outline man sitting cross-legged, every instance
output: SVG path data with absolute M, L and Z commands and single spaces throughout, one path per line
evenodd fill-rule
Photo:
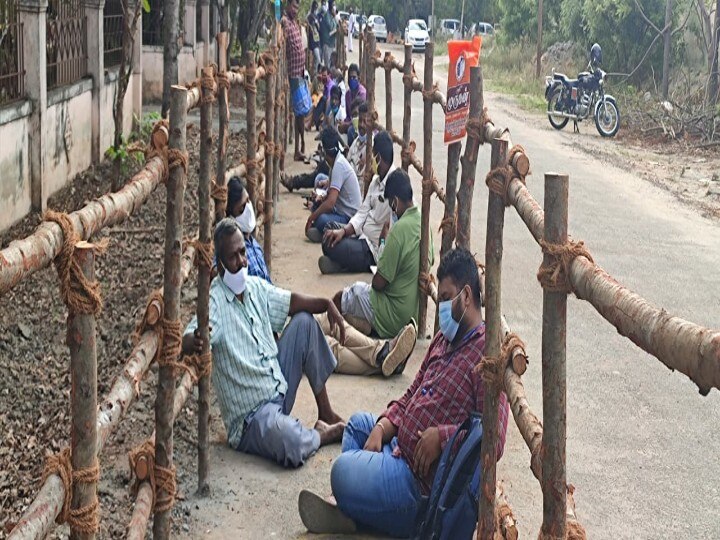
M 391 217 L 391 210 L 384 196 L 387 179 L 394 169 L 392 165 L 394 157 L 392 138 L 384 131 L 374 136 L 372 150 L 377 163 L 377 174 L 373 177 L 364 199 L 357 212 L 344 227 L 336 230 L 326 228 L 323 240 L 323 253 L 318 262 L 319 268 L 323 274 L 343 272 L 369 272 L 371 266 L 377 264 L 380 254 L 379 250 L 381 234 Z
M 336 365 L 336 361 L 317 322 L 310 314 L 326 313 L 330 326 L 339 325 L 340 340 L 344 342 L 344 321 L 335 306 L 326 299 L 306 296 L 278 288 L 260 278 L 247 275 L 246 245 L 238 224 L 231 218 L 225 218 L 217 224 L 214 237 L 219 273 L 212 283 L 210 294 L 210 341 L 213 357 L 212 377 L 230 447 L 240 451 L 263 456 L 287 467 L 298 467 L 321 446 L 340 441 L 345 424 L 331 407 L 325 385 Z M 319 418 L 313 429 L 308 429 L 290 415 L 302 375 L 307 376 L 317 404 Z M 197 331 L 197 321 L 195 317 L 184 331 L 183 352 L 187 354 L 199 353 L 204 343 Z M 273 332 L 282 334 L 277 344 Z M 288 316 L 293 317 L 285 327 Z
M 410 537 L 416 524 L 421 496 L 428 494 L 442 450 L 463 421 L 473 412 L 484 412 L 484 389 L 481 375 L 474 370 L 485 352 L 485 326 L 482 318 L 480 286 L 476 261 L 468 250 L 458 249 L 448 253 L 441 262 L 437 273 L 438 281 L 440 331 L 433 339 L 423 363 L 412 384 L 401 398 L 391 402 L 379 417 L 369 413 L 356 413 L 350 419 L 343 435 L 342 453 L 333 464 L 330 481 L 333 497 L 325 500 L 308 491 L 301 492 L 299 500 L 300 517 L 309 531 L 315 533 L 353 533 L 358 527 L 376 530 L 383 534 L 398 537 Z M 506 396 L 502 392 L 499 404 L 497 456 L 501 458 L 505 442 L 509 408 Z
M 388 175 L 383 196 L 397 220 L 387 233 L 387 226 L 380 234 L 380 245 L 385 244 L 371 283 L 357 282 L 337 293 L 333 300 L 347 320 L 362 332 L 369 335 L 373 331 L 381 338 L 386 339 L 394 337 L 417 316 L 419 301 L 420 235 L 421 217 L 419 208 L 414 205 L 412 188 L 408 174 L 401 169 L 397 169 Z M 431 267 L 434 254 L 431 240 L 427 256 Z

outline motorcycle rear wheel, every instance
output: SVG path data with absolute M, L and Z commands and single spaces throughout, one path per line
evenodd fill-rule
M 569 120 L 568 118 L 560 118 L 554 117 L 549 113 L 555 112 L 559 110 L 557 105 L 561 98 L 562 94 L 562 88 L 556 88 L 553 92 L 548 100 L 547 110 L 548 114 L 548 119 L 553 128 L 557 130 L 562 130 L 567 124 Z
M 598 131 L 602 137 L 614 137 L 618 132 L 620 125 L 620 113 L 616 103 L 611 99 L 607 99 L 604 104 L 602 102 L 597 108 L 595 114 L 595 123 Z

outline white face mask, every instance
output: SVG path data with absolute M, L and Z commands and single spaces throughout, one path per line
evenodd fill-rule
M 247 267 L 242 267 L 238 272 L 233 274 L 226 269 L 222 277 L 223 281 L 231 290 L 236 295 L 242 294 L 245 291 L 248 272 Z
M 239 226 L 241 231 L 245 234 L 250 234 L 255 230 L 256 226 L 256 218 L 252 204 L 249 200 L 245 206 L 243 213 L 235 218 L 235 219 Z

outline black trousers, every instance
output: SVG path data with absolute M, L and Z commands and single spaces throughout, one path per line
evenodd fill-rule
M 355 237 L 344 238 L 330 249 L 324 242 L 322 245 L 323 254 L 327 256 L 340 265 L 347 271 L 353 273 L 366 272 L 370 271 L 370 266 L 375 264 L 374 257 L 366 241 Z
M 329 167 L 323 159 L 312 172 L 300 174 L 292 177 L 290 181 L 293 189 L 310 189 L 314 188 L 314 184 L 317 174 L 325 174 L 329 176 L 330 172 Z

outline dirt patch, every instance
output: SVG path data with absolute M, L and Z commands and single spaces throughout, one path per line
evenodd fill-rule
M 69 355 L 65 340 L 67 311 L 59 298 L 57 276 L 53 266 L 33 274 L 0 298 L 0 413 L 0 538 L 4 538 L 37 493 L 47 451 L 56 452 L 69 443 L 70 429 L 69 393 Z M 109 251 L 97 260 L 96 270 L 104 301 L 104 308 L 97 325 L 98 388 L 99 400 L 107 393 L 133 347 L 130 336 L 150 291 L 162 285 L 166 191 L 161 185 L 138 212 L 113 229 L 106 229 L 98 236 L 110 239 Z M 143 383 L 140 396 L 106 446 L 101 458 L 101 480 L 99 486 L 101 513 L 100 538 L 122 538 L 132 511 L 127 452 L 151 435 L 154 424 L 154 403 L 156 391 L 156 370 L 154 366 Z M 196 460 L 196 400 L 191 397 L 175 425 L 175 455 L 181 496 L 195 489 Z M 49 202 L 49 208 L 69 212 L 81 207 L 88 201 L 109 191 L 112 178 L 110 163 L 104 163 L 83 173 Z M 199 125 L 189 124 L 187 143 L 191 158 L 184 207 L 184 231 L 187 236 L 196 234 L 198 219 L 197 187 L 198 181 Z M 2 246 L 31 233 L 41 220 L 35 212 L 0 236 Z M 187 322 L 194 311 L 197 296 L 195 277 L 192 273 L 182 293 L 182 322 Z M 233 133 L 228 150 L 228 164 L 238 164 L 244 155 L 244 133 Z M 187 526 L 192 509 L 180 502 L 174 509 L 176 533 Z M 61 527 L 50 537 L 61 538 L 68 535 L 68 527 Z M 222 432 L 222 425 L 213 414 L 213 433 Z

